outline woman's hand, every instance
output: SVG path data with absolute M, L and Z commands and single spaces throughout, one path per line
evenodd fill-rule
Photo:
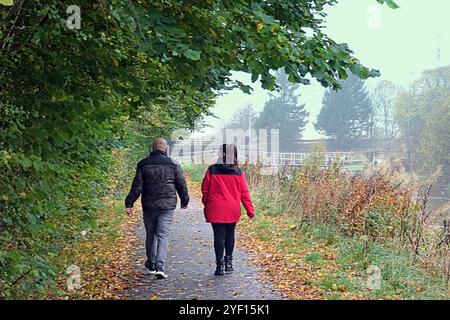
M 126 212 L 130 218 L 133 214 L 133 208 L 126 208 Z

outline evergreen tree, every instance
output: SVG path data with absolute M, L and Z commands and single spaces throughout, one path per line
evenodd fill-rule
M 226 125 L 226 129 L 239 129 L 248 130 L 249 128 L 249 123 L 251 128 L 253 128 L 257 115 L 251 104 L 247 104 L 246 106 L 242 107 L 235 112 L 231 117 L 231 119 Z
M 352 139 L 371 137 L 372 135 L 374 112 L 372 104 L 367 90 L 363 82 L 351 74 L 348 79 L 342 82 L 342 89 L 338 91 L 328 90 L 325 93 L 322 104 L 323 105 L 316 122 L 315 126 L 316 130 L 330 138 L 343 142 Z
M 280 89 L 278 94 L 272 94 L 266 103 L 263 110 L 255 122 L 256 129 L 267 129 L 270 134 L 270 129 L 279 129 L 280 139 L 280 151 L 292 151 L 302 136 L 302 132 L 305 127 L 309 113 L 305 111 L 305 105 L 299 103 L 299 96 L 296 92 L 299 86 L 290 82 L 286 74 L 282 71 L 277 71 L 277 83 Z

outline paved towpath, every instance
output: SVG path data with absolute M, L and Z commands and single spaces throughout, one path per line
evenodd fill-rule
M 259 268 L 250 262 L 249 254 L 239 247 L 235 248 L 234 260 L 235 272 L 221 277 L 214 276 L 215 262 L 213 247 L 213 236 L 210 224 L 205 223 L 200 203 L 194 200 L 187 210 L 176 210 L 174 222 L 171 231 L 166 271 L 169 277 L 160 281 L 153 276 L 146 274 L 144 265 L 145 257 L 144 241 L 145 233 L 143 223 L 139 223 L 137 230 L 140 242 L 140 246 L 133 258 L 134 274 L 131 287 L 121 295 L 127 299 L 183 299 L 189 300 L 234 299 L 283 299 L 269 283 L 263 283 L 258 276 Z

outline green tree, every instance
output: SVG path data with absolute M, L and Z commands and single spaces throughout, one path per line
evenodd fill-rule
M 430 113 L 425 117 L 424 126 L 419 142 L 417 150 L 421 162 L 422 162 L 421 166 L 427 174 L 432 173 L 437 167 L 442 166 L 444 171 L 444 175 L 448 177 L 450 173 L 450 94 L 445 100 L 435 105 Z
M 445 127 L 449 125 L 447 112 L 450 93 L 450 66 L 424 71 L 420 78 L 412 84 L 409 91 L 402 91 L 396 99 L 394 107 L 396 120 L 399 124 L 402 136 L 405 142 L 407 151 L 407 155 L 413 169 L 427 174 L 436 169 L 437 165 L 442 165 L 445 173 L 449 171 L 448 163 L 445 159 L 450 151 L 446 146 L 445 138 L 446 140 Z
M 322 104 L 322 108 L 318 116 L 315 126 L 316 130 L 325 135 L 329 138 L 337 140 L 338 144 L 342 145 L 352 139 L 365 138 L 370 137 L 372 133 L 373 123 L 373 109 L 367 89 L 365 87 L 364 82 L 355 76 L 351 75 L 348 79 L 342 82 L 342 90 L 337 91 L 329 89 L 325 92 Z
M 280 151 L 293 151 L 297 145 L 302 136 L 302 132 L 305 127 L 309 113 L 305 111 L 305 105 L 299 103 L 299 94 L 295 92 L 299 89 L 299 86 L 290 82 L 287 76 L 284 72 L 280 71 L 276 75 L 279 88 L 279 94 L 272 94 L 266 103 L 263 110 L 258 117 L 255 123 L 255 129 L 267 129 L 270 134 L 270 129 L 279 129 L 280 147 Z
M 446 99 L 450 92 L 450 66 L 434 69 L 423 72 L 420 78 L 411 84 L 409 91 L 402 90 L 396 99 L 394 109 L 395 117 L 399 124 L 401 133 L 405 137 L 409 137 L 412 141 L 416 141 L 420 137 L 424 124 L 424 119 L 432 110 L 436 106 Z
M 381 137 L 385 139 L 390 139 L 398 137 L 399 133 L 398 123 L 396 121 L 394 117 L 394 102 L 400 88 L 390 81 L 380 81 L 371 94 L 371 99 L 374 111 L 374 136 Z

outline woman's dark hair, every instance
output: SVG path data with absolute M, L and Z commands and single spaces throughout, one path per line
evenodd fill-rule
M 238 159 L 237 146 L 233 143 L 229 144 L 224 144 L 219 147 L 219 153 L 218 162 L 219 164 L 223 164 L 230 165 L 234 167 L 237 167 L 238 163 Z

